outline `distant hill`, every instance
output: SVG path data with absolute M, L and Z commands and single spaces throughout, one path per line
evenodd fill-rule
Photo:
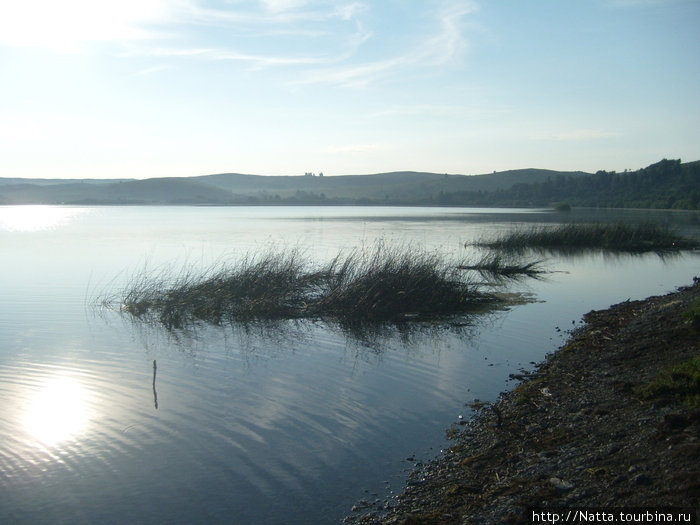
M 35 178 L 0 178 L 0 186 L 22 184 L 29 184 L 38 186 L 68 184 L 78 183 L 97 184 L 110 184 L 116 182 L 120 182 L 135 179 L 57 179 Z
M 371 175 L 321 176 L 265 176 L 229 173 L 179 178 L 157 178 L 142 180 L 118 179 L 97 179 L 75 180 L 0 178 L 0 204 L 206 204 L 217 205 L 240 204 L 310 204 L 314 203 L 335 204 L 373 203 L 412 204 L 423 200 L 428 196 L 436 198 L 440 192 L 479 191 L 491 191 L 510 188 L 515 184 L 543 181 L 553 176 L 564 175 L 572 177 L 585 176 L 583 172 L 559 172 L 547 170 L 525 169 L 483 175 L 467 176 L 405 171 Z
M 468 191 L 444 192 L 438 196 L 437 203 L 443 205 L 516 206 L 548 206 L 553 203 L 564 202 L 574 206 L 612 208 L 648 208 L 700 210 L 700 161 L 681 163 L 680 159 L 672 160 L 664 159 L 659 162 L 639 170 L 620 173 L 603 171 L 583 177 L 569 177 L 558 175 L 543 181 L 526 184 L 516 184 L 506 189 L 500 189 L 490 192 L 474 192 Z
M 498 189 L 507 189 L 518 183 L 528 183 L 544 181 L 554 176 L 563 175 L 573 177 L 587 175 L 582 172 L 562 172 L 534 169 L 523 169 L 483 175 L 469 176 L 406 171 L 382 173 L 371 175 L 350 175 L 326 177 L 320 176 L 259 176 L 229 173 L 194 177 L 194 179 L 228 190 L 237 195 L 252 198 L 261 202 L 289 199 L 303 200 L 313 197 L 350 203 L 356 200 L 412 204 L 429 196 L 437 197 L 440 192 L 475 191 L 494 191 Z
M 179 178 L 125 179 L 95 179 L 77 180 L 0 178 L 0 204 L 171 205 L 297 205 L 316 204 L 333 205 L 356 204 L 494 206 L 546 206 L 563 201 L 580 206 L 627 207 L 666 207 L 697 209 L 700 198 L 700 161 L 683 164 L 678 160 L 665 160 L 638 171 L 621 173 L 600 171 L 594 174 L 582 172 L 566 172 L 538 169 L 521 169 L 473 176 L 405 171 L 365 175 L 317 176 L 310 174 L 295 176 L 267 176 L 227 173 Z
M 174 205 L 179 204 L 232 204 L 233 200 L 228 193 L 223 193 L 219 188 L 194 181 L 188 178 L 159 178 L 146 180 L 106 181 L 99 183 L 77 182 L 42 184 L 23 183 L 19 184 L 0 184 L 0 204 L 79 204 L 112 205 L 164 204 Z

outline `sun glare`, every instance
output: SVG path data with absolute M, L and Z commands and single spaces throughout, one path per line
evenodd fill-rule
M 60 2 L 49 0 L 25 0 L 8 2 L 0 1 L 0 42 L 17 47 L 37 47 L 60 53 L 70 53 L 79 52 L 83 43 L 93 41 L 126 40 L 145 37 L 148 33 L 139 26 L 144 22 L 162 19 L 168 15 L 167 3 L 162 0 L 68 0 Z
M 80 212 L 80 209 L 74 208 L 66 208 L 50 206 L 31 205 L 29 206 L 14 206 L 0 207 L 0 230 L 23 232 L 28 232 L 51 229 L 72 218 Z
M 27 430 L 32 437 L 47 446 L 54 446 L 62 442 L 75 437 L 84 432 L 88 421 L 86 391 L 77 380 L 69 377 L 59 376 L 47 380 L 43 386 L 38 390 L 26 409 L 24 422 Z

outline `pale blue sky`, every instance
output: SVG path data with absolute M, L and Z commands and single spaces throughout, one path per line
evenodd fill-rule
M 327 175 L 409 170 L 471 174 L 526 167 L 589 171 L 636 169 L 665 158 L 700 160 L 700 0 L 381 0 L 377 1 L 237 0 L 0 0 L 0 177 L 163 177 L 228 172 L 289 175 L 323 171 Z

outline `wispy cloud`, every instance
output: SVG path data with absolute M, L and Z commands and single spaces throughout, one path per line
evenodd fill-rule
M 229 60 L 250 63 L 257 67 L 278 66 L 306 65 L 322 63 L 328 61 L 321 57 L 302 56 L 298 57 L 286 56 L 262 55 L 249 54 L 229 51 L 216 51 L 210 54 L 211 58 L 218 60 Z
M 231 61 L 249 64 L 253 69 L 276 66 L 295 66 L 328 63 L 329 59 L 324 57 L 304 56 L 273 55 L 255 54 L 227 49 L 209 48 L 162 48 L 135 49 L 122 53 L 123 56 L 142 56 L 158 58 L 182 58 L 205 59 L 213 61 Z
M 164 58 L 173 57 L 177 58 L 200 57 L 208 57 L 218 51 L 213 48 L 200 48 L 196 47 L 188 48 L 166 47 L 158 47 L 150 46 L 146 48 L 129 45 L 117 56 L 125 57 L 138 56 Z
M 460 63 L 468 47 L 468 39 L 465 33 L 464 18 L 478 10 L 478 4 L 469 0 L 446 4 L 425 24 L 437 26 L 435 31 L 420 39 L 404 51 L 393 56 L 364 60 L 360 57 L 352 57 L 356 60 L 328 68 L 318 68 L 304 73 L 296 83 L 301 84 L 326 83 L 349 87 L 363 87 L 375 82 L 383 80 L 397 73 L 408 69 L 431 68 Z M 369 40 L 371 33 L 365 31 L 362 42 Z
M 250 28 L 260 31 L 287 26 L 287 30 L 298 30 L 303 33 L 309 29 L 302 24 L 309 23 L 322 23 L 334 20 L 350 21 L 366 10 L 366 6 L 359 2 L 330 3 L 308 0 L 276 0 L 262 1 L 258 4 L 254 2 L 241 2 L 239 7 L 237 2 L 232 3 L 229 9 L 215 9 L 203 6 L 199 4 L 202 0 L 180 0 L 176 12 L 181 14 L 178 21 L 187 24 L 236 24 L 237 29 Z
M 449 5 L 438 13 L 437 19 L 439 23 L 439 32 L 425 41 L 421 59 L 427 61 L 435 60 L 440 63 L 448 62 L 460 59 L 468 48 L 468 42 L 464 32 L 463 21 L 465 16 L 475 13 L 478 9 L 476 4 L 472 2 L 457 2 Z
M 82 52 L 94 42 L 119 44 L 123 50 L 116 55 L 184 59 L 199 59 L 238 62 L 254 69 L 294 66 L 298 68 L 288 81 L 290 85 L 327 84 L 345 87 L 363 87 L 407 71 L 458 64 L 470 46 L 463 21 L 478 9 L 474 0 L 444 1 L 434 10 L 402 9 L 403 16 L 420 17 L 421 34 L 403 35 L 399 46 L 389 41 L 382 28 L 374 27 L 376 5 L 359 1 L 329 2 L 314 0 L 261 0 L 257 2 L 230 2 L 223 7 L 209 7 L 200 0 L 40 0 L 7 1 L 0 0 L 0 44 L 22 47 L 37 47 L 60 53 Z M 203 28 L 213 26 L 229 29 L 223 38 L 212 40 Z M 162 70 L 165 65 L 155 65 L 141 70 L 138 74 L 147 74 Z M 394 53 L 384 53 L 384 49 L 393 49 Z
M 345 87 L 364 87 L 385 77 L 407 63 L 405 57 L 397 57 L 384 60 L 353 65 L 341 66 L 330 68 L 317 69 L 304 74 L 302 78 L 293 84 L 315 84 L 319 83 L 339 85 Z
M 232 2 L 225 8 L 206 7 L 202 0 L 61 0 L 0 0 L 0 45 L 16 47 L 33 47 L 61 53 L 82 52 L 88 44 L 98 42 L 128 43 L 166 39 L 175 40 L 203 26 L 220 26 L 259 34 L 274 30 L 319 35 L 318 27 L 311 30 L 303 23 L 321 24 L 330 20 L 352 21 L 365 7 L 357 2 L 345 2 L 337 5 L 301 0 L 264 0 L 260 4 Z
M 358 17 L 368 8 L 359 2 L 332 4 L 315 1 L 281 0 L 262 2 L 262 9 L 236 10 L 236 4 L 229 10 L 208 9 L 188 0 L 181 1 L 173 12 L 174 22 L 169 29 L 170 33 L 168 41 L 150 42 L 125 42 L 121 56 L 132 56 L 230 61 L 247 65 L 251 70 L 275 67 L 296 66 L 306 70 L 311 67 L 328 67 L 342 63 L 353 57 L 366 41 L 372 39 L 372 34 Z M 228 28 L 230 37 L 216 40 L 211 47 L 197 45 L 206 42 L 206 36 L 197 36 L 197 29 L 203 26 L 212 26 Z M 172 37 L 178 26 L 183 38 Z M 190 47 L 181 45 L 185 42 L 195 44 Z

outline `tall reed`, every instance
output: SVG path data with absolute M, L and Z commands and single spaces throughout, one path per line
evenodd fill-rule
M 326 270 L 326 287 L 310 309 L 313 315 L 349 320 L 395 320 L 410 317 L 431 317 L 462 312 L 489 299 L 488 295 L 478 290 L 476 285 L 470 282 L 458 273 L 456 265 L 450 264 L 438 255 L 418 250 L 402 249 L 391 249 L 381 245 L 369 253 L 354 251 L 347 255 L 335 257 Z
M 169 282 L 163 275 L 151 276 L 145 273 L 137 275 L 120 295 L 121 310 L 136 317 L 155 320 L 170 328 L 180 327 L 189 322 L 200 321 L 218 324 L 223 322 L 307 318 L 321 318 L 343 323 L 371 321 L 399 321 L 411 319 L 425 319 L 460 314 L 496 301 L 493 295 L 485 291 L 454 263 L 436 254 L 409 247 L 390 248 L 380 244 L 368 251 L 352 251 L 346 254 L 340 254 L 324 266 L 314 267 L 297 251 L 272 252 L 258 256 L 246 256 L 232 265 L 223 265 L 201 272 L 185 271 Z

